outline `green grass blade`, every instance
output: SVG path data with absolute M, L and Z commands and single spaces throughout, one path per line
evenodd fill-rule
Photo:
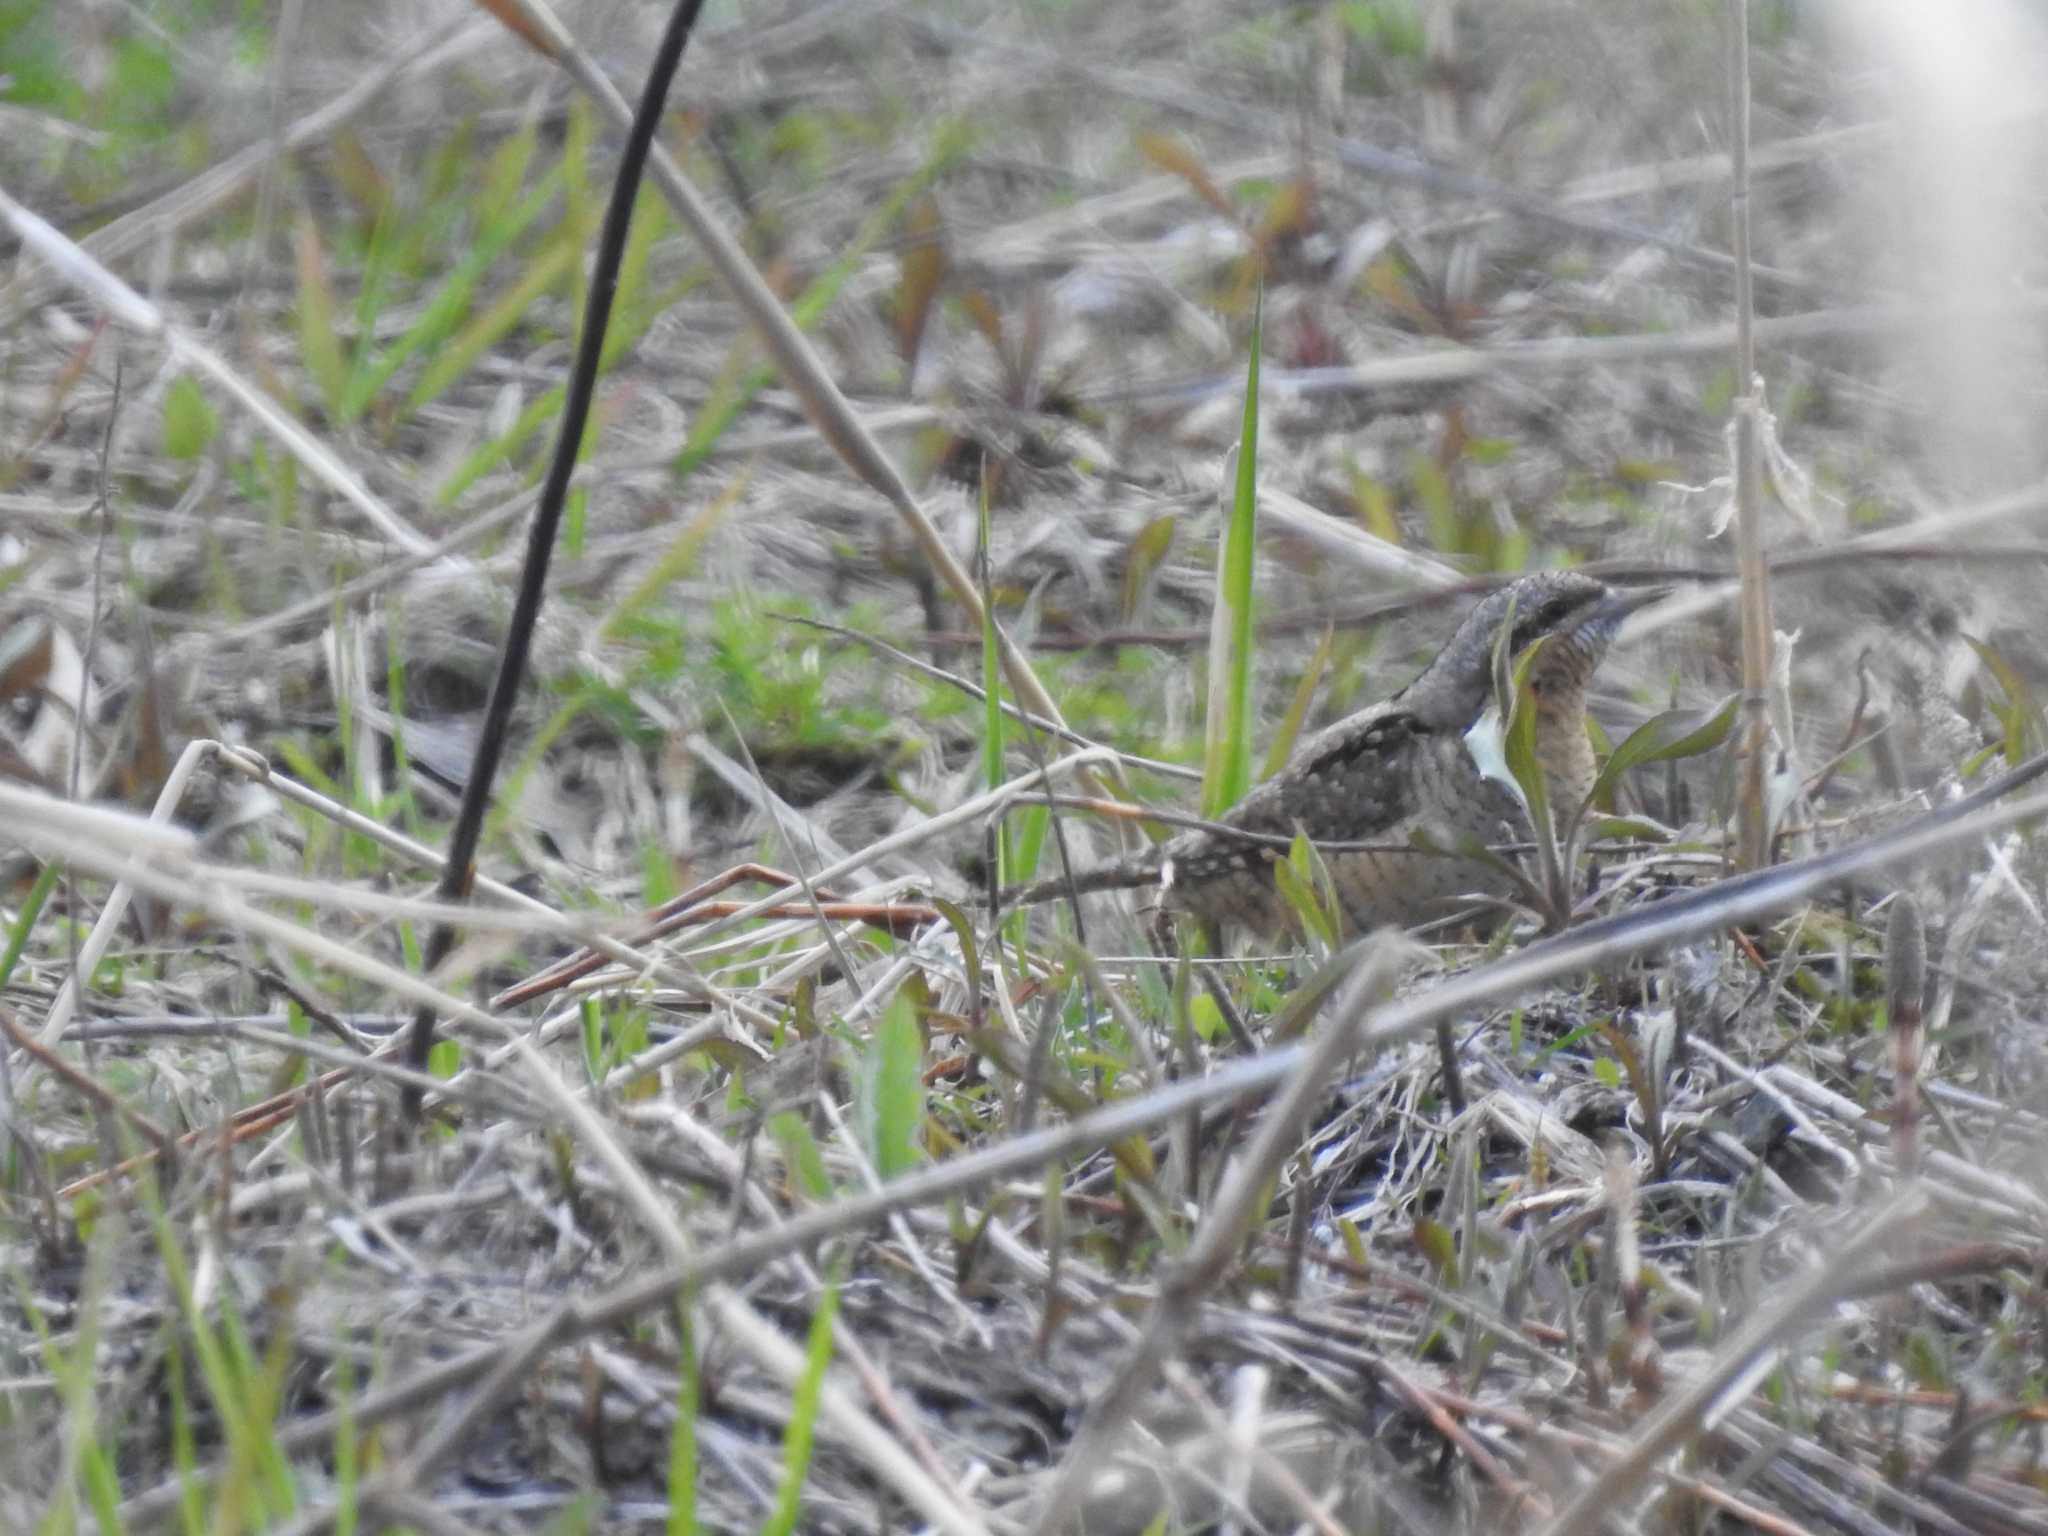
M 1010 855 L 1011 878 L 1018 881 L 1028 881 L 1036 875 L 1044 843 L 1050 827 L 1051 811 L 1045 804 L 1039 803 L 1028 806 L 1018 813 L 1012 832 Z
M 337 1417 L 334 1447 L 334 1536 L 354 1536 L 360 1524 L 360 1486 L 362 1479 L 362 1441 L 354 1417 L 356 1394 L 353 1364 L 345 1353 L 335 1359 L 335 1398 Z
M 606 641 L 618 641 L 632 631 L 635 621 L 665 593 L 672 584 L 695 571 L 702 548 L 751 484 L 751 470 L 744 470 L 708 505 L 686 521 L 657 560 L 603 621 L 599 634 Z
M 116 1242 L 105 1228 L 97 1232 L 86 1256 L 86 1270 L 70 1349 L 52 1328 L 18 1270 L 14 1275 L 22 1314 L 36 1338 L 46 1368 L 57 1387 L 60 1411 L 70 1421 L 71 1459 L 52 1491 L 53 1497 L 36 1529 L 39 1536 L 65 1536 L 79 1528 L 80 1493 L 104 1532 L 121 1531 L 116 1512 L 119 1491 L 111 1459 L 101 1434 L 97 1366 L 102 1324 L 106 1314 L 110 1264 Z
M 369 363 L 375 350 L 377 321 L 387 301 L 392 280 L 401 262 L 401 233 L 395 204 L 388 200 L 380 206 L 363 254 L 363 270 L 357 291 L 354 316 L 356 339 L 350 366 L 350 378 L 358 377 Z
M 39 915 L 58 879 L 57 866 L 46 863 L 37 876 L 9 933 L 4 953 L 0 953 L 0 986 L 4 986 L 11 977 L 32 932 Z
M 479 447 L 432 494 L 437 506 L 450 506 L 482 476 L 517 454 L 559 415 L 566 391 L 558 385 L 534 399 L 503 435 Z M 659 316 L 705 281 L 705 272 L 700 267 L 661 291 L 641 297 L 637 303 L 615 302 L 613 320 L 600 367 L 606 369 L 645 334 Z M 585 434 L 584 453 L 596 434 L 594 427 Z
M 1201 805 L 1205 816 L 1218 817 L 1243 797 L 1251 782 L 1251 702 L 1253 561 L 1256 521 L 1257 424 L 1263 293 L 1253 313 L 1242 430 L 1236 451 L 1230 506 L 1218 555 L 1216 601 L 1210 629 L 1209 676 Z
M 1543 637 L 1526 648 L 1514 664 L 1504 740 L 1505 760 L 1523 799 L 1539 842 L 1550 825 L 1547 781 L 1535 748 L 1540 714 L 1530 684 L 1530 673 L 1548 638 Z
M 986 787 L 993 792 L 1005 783 L 1005 718 L 1002 707 L 1000 649 L 997 636 L 990 569 L 991 526 L 988 481 L 984 475 L 979 500 L 979 540 L 977 570 L 983 601 L 982 644 L 982 681 L 984 696 L 982 755 Z M 1010 855 L 1011 834 L 1006 818 L 997 823 L 995 882 L 999 888 L 1013 880 Z
M 1260 778 L 1269 778 L 1285 766 L 1292 754 L 1316 692 L 1329 665 L 1334 651 L 1335 629 L 1327 625 L 1316 650 L 1300 679 L 1288 708 L 1262 762 Z
M 1324 954 L 1333 953 L 1339 945 L 1341 929 L 1340 908 L 1326 863 L 1307 839 L 1297 833 L 1286 858 L 1275 862 L 1273 869 L 1275 883 L 1300 920 L 1305 931 L 1317 939 Z
M 644 188 L 637 201 L 617 279 L 613 310 L 599 364 L 601 371 L 609 371 L 641 336 L 654 316 L 641 307 L 650 258 L 655 245 L 674 227 L 665 201 L 653 187 Z
M 197 1438 L 187 1383 L 188 1360 L 183 1344 L 173 1337 L 166 1347 L 164 1375 L 167 1383 L 172 1465 L 176 1468 L 181 1485 L 178 1504 L 180 1524 L 187 1536 L 196 1536 L 205 1529 L 202 1487 L 198 1474 Z M 337 1536 L 354 1536 L 353 1530 L 343 1530 L 337 1521 Z
M 498 795 L 496 808 L 486 820 L 483 841 L 487 846 L 503 836 L 506 825 L 516 820 L 525 782 L 553 745 L 584 713 L 598 702 L 599 694 L 593 686 L 579 686 L 569 694 L 542 726 L 504 778 L 504 787 Z
M 2008 766 L 2017 766 L 2038 741 L 2048 734 L 2041 709 L 2021 676 L 1994 646 L 1965 634 L 1964 639 L 1996 681 L 2004 698 L 2003 707 L 1994 707 L 1994 714 L 2004 734 L 2003 752 Z
M 1532 671 L 1549 638 L 1544 636 L 1528 646 L 1514 662 L 1507 698 L 1508 720 L 1502 737 L 1507 768 L 1527 810 L 1537 857 L 1537 885 L 1543 897 L 1542 908 L 1547 924 L 1561 927 L 1569 911 L 1569 887 L 1557 822 L 1548 797 L 1548 780 L 1537 751 L 1539 713 L 1531 683 Z
M 586 98 L 573 99 L 567 115 L 560 162 L 565 172 L 563 225 L 589 235 L 595 232 L 603 201 L 592 189 L 590 156 L 595 124 Z M 570 312 L 580 317 L 586 309 L 587 281 L 584 265 L 579 259 L 572 267 L 570 285 Z M 590 242 L 578 239 L 579 249 Z
M 450 344 L 438 352 L 401 408 L 404 416 L 415 414 L 471 370 L 478 360 L 524 320 L 540 297 L 576 272 L 588 232 L 578 226 L 566 225 L 530 263 L 517 283 L 492 306 L 462 329 Z
M 695 1536 L 700 1528 L 697 1516 L 698 1450 L 696 1430 L 699 1407 L 699 1369 L 687 1302 L 677 1306 L 680 1341 L 676 1418 L 671 1440 L 668 1477 L 668 1505 L 667 1536 Z
M 884 1012 L 868 1049 L 862 1099 L 862 1124 L 870 1155 L 881 1178 L 887 1180 L 913 1168 L 918 1160 L 918 1138 L 924 1114 L 924 1090 L 921 1076 L 923 1038 L 909 990 L 900 988 Z
M 764 1536 L 789 1536 L 796 1530 L 802 1503 L 802 1494 L 814 1443 L 816 1421 L 824 1379 L 833 1351 L 832 1331 L 839 1300 L 839 1286 L 830 1283 L 822 1295 L 808 1335 L 806 1367 L 793 1395 L 791 1417 L 785 1434 L 783 1480 L 778 1492 L 777 1507 L 762 1528 Z
M 318 389 L 321 401 L 330 416 L 337 416 L 347 378 L 340 340 L 335 325 L 333 293 L 317 226 L 310 214 L 301 214 L 295 226 L 295 245 L 298 285 L 298 316 L 301 351 L 305 365 Z
M 341 399 L 340 412 L 343 421 L 354 421 L 364 412 L 397 371 L 411 358 L 431 351 L 452 335 L 471 311 L 476 289 L 484 275 L 509 246 L 535 222 L 559 193 L 563 179 L 559 167 L 549 173 L 509 215 L 485 226 L 436 292 L 417 320 L 382 353 L 355 370 Z
M 451 505 L 477 480 L 516 454 L 545 428 L 560 411 L 566 397 L 565 386 L 555 386 L 546 391 L 523 410 L 511 428 L 500 437 L 480 447 L 455 470 L 434 492 L 435 505 L 445 507 Z
M 245 1525 L 259 1529 L 295 1508 L 296 1496 L 288 1463 L 276 1438 L 276 1410 L 290 1363 L 291 1328 L 282 1326 L 267 1358 L 258 1360 L 232 1303 L 220 1300 L 218 1323 L 197 1302 L 188 1260 L 171 1225 L 153 1181 L 145 1178 L 139 1186 L 144 1212 L 151 1225 L 162 1270 L 185 1340 L 193 1351 L 226 1448 L 226 1470 L 215 1487 L 215 1529 L 237 1530 Z
M 180 461 L 197 460 L 220 432 L 220 418 L 196 382 L 190 376 L 180 376 L 169 386 L 162 401 L 162 446 L 167 456 Z
M 536 119 L 528 118 L 492 152 L 473 208 L 483 228 L 489 230 L 504 221 L 525 182 L 539 144 L 539 131 Z

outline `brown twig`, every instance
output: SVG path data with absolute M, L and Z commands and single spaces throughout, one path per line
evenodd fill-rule
M 11 1009 L 0 1005 L 0 1028 L 15 1045 L 35 1059 L 90 1101 L 119 1116 L 151 1143 L 154 1153 L 138 1155 L 143 1158 L 168 1154 L 172 1144 L 169 1134 L 59 1053 L 45 1046 L 24 1028 Z M 69 1192 L 68 1188 L 57 1192 L 61 1198 Z
M 800 893 L 802 883 L 786 873 L 751 861 L 730 868 L 672 898 L 645 914 L 626 942 L 636 947 L 685 928 L 726 918 L 745 910 L 752 916 L 783 919 L 821 916 L 828 920 L 864 922 L 902 937 L 941 918 L 936 909 L 925 905 L 849 902 L 822 888 L 816 890 L 817 908 L 801 901 L 760 909 L 747 903 L 714 901 L 710 899 L 742 882 L 755 881 Z M 586 948 L 494 996 L 489 1005 L 496 1012 L 556 991 L 615 962 L 612 956 Z

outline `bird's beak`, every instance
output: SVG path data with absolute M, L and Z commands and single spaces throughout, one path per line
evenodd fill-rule
M 1626 619 L 1634 613 L 1670 595 L 1675 589 L 1668 585 L 1625 589 L 1616 592 L 1592 606 L 1572 629 L 1572 633 L 1586 636 L 1603 647 L 1612 642 Z
M 1671 595 L 1675 588 L 1669 584 L 1621 590 L 1600 602 L 1587 613 L 1584 623 L 1602 625 L 1614 631 L 1630 615 Z

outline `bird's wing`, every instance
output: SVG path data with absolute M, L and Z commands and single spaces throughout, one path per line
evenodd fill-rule
M 1428 732 L 1415 716 L 1389 702 L 1340 721 L 1309 740 L 1285 770 L 1258 786 L 1221 819 L 1227 826 L 1286 840 L 1301 832 L 1318 842 L 1364 842 L 1387 836 L 1401 841 L 1398 827 L 1414 813 L 1421 744 Z M 1234 838 L 1219 831 L 1201 830 L 1185 833 L 1167 846 L 1177 884 L 1199 883 L 1270 865 L 1285 850 L 1284 845 Z

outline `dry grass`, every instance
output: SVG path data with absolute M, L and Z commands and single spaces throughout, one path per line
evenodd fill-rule
M 1870 59 L 1794 7 L 1756 6 L 1750 175 L 1764 538 L 1781 632 L 1768 701 L 1773 870 L 1735 879 L 1736 764 L 1720 752 L 1630 770 L 1567 933 L 1442 934 L 1204 962 L 1261 1047 L 1241 1053 L 1188 964 L 1158 962 L 1124 898 L 987 921 L 996 821 L 1042 873 L 1137 845 L 1100 792 L 1191 809 L 1215 557 L 1255 296 L 1264 285 L 1256 697 L 1277 722 L 1307 668 L 1316 720 L 1391 692 L 1500 571 L 1565 562 L 1710 576 L 1639 623 L 1594 704 L 1611 741 L 1665 709 L 1710 710 L 1742 680 L 1725 539 L 1734 336 L 1720 8 L 1573 4 L 928 8 L 878 0 L 714 13 L 680 75 L 666 148 L 810 340 L 759 343 L 733 287 L 650 191 L 471 910 L 431 899 L 549 439 L 618 136 L 578 84 L 463 6 L 77 7 L 0 7 L 0 336 L 0 1062 L 0 1530 L 1489 1530 L 2043 1531 L 2044 870 L 2038 791 L 1981 788 L 2043 745 L 2039 454 L 2024 411 L 1944 437 L 1926 337 L 2039 330 L 2040 232 L 2014 226 L 2011 294 L 1941 287 L 1893 158 L 1930 129 L 1866 80 Z M 991 788 L 972 557 L 988 503 L 988 604 L 1033 675 Z M 629 98 L 661 15 L 590 4 L 565 21 Z M 446 1032 L 423 1081 L 400 1066 L 404 1019 L 428 1002 Z M 452 915 L 464 941 L 425 973 L 425 934 Z M 2040 122 L 2000 119 L 2022 164 Z M 590 946 L 576 977 L 518 985 Z M 758 859 L 794 883 L 719 878 Z M 828 386 L 870 437 L 820 414 Z

